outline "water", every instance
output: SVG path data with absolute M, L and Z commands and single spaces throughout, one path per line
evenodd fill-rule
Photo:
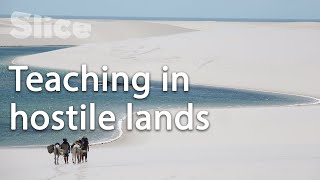
M 33 112 L 37 110 L 44 110 L 50 115 L 56 110 L 66 111 L 72 104 L 79 112 L 81 104 L 86 104 L 88 108 L 90 102 L 95 102 L 97 113 L 107 110 L 114 112 L 118 122 L 122 120 L 126 115 L 126 104 L 131 101 L 134 105 L 134 111 L 141 110 L 146 110 L 158 108 L 165 109 L 180 107 L 186 108 L 188 102 L 193 102 L 195 107 L 216 107 L 261 106 L 289 105 L 314 102 L 314 99 L 303 97 L 259 92 L 220 88 L 213 88 L 198 86 L 191 86 L 189 92 L 171 92 L 163 93 L 158 82 L 151 82 L 151 89 L 149 97 L 144 100 L 135 100 L 133 97 L 134 90 L 131 88 L 129 92 L 125 93 L 123 91 L 102 93 L 91 91 L 93 86 L 89 84 L 89 89 L 87 93 L 79 92 L 73 93 L 63 90 L 59 93 L 49 93 L 45 91 L 36 93 L 28 91 L 24 83 L 27 75 L 32 71 L 37 71 L 44 75 L 50 70 L 29 67 L 28 73 L 22 73 L 22 92 L 15 92 L 15 72 L 7 69 L 14 57 L 48 51 L 56 50 L 65 47 L 12 47 L 8 48 L 0 48 L 0 90 L 1 94 L 0 98 L 1 102 L 0 117 L 0 146 L 14 146 L 37 145 L 43 145 L 60 142 L 62 138 L 67 137 L 71 142 L 76 139 L 85 135 L 93 142 L 112 140 L 120 135 L 119 127 L 113 131 L 107 131 L 97 128 L 93 131 L 88 130 L 84 131 L 72 131 L 68 129 L 67 122 L 64 129 L 60 131 L 47 130 L 41 131 L 34 130 L 29 123 L 29 127 L 27 131 L 22 131 L 22 121 L 17 119 L 17 131 L 10 131 L 10 104 L 13 102 L 17 103 L 17 109 L 26 111 L 29 118 Z M 80 80 L 71 80 L 71 86 L 80 86 Z M 79 122 L 80 118 L 76 117 L 74 122 Z M 62 119 L 67 120 L 67 116 L 61 116 Z M 62 76 L 67 72 L 59 72 Z

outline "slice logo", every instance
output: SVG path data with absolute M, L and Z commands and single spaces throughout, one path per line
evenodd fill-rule
M 59 19 L 55 19 L 48 17 L 44 17 L 37 15 L 33 15 L 28 13 L 18 12 L 13 12 L 11 16 L 11 22 L 14 27 L 9 33 L 14 37 L 20 39 L 24 39 L 32 37 L 35 38 L 56 38 L 65 39 L 72 38 L 85 39 L 91 37 L 91 24 L 87 23 L 70 21 L 70 20 Z

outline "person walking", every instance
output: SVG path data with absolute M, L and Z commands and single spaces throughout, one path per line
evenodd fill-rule
M 70 145 L 65 137 L 63 140 L 63 142 L 60 146 L 62 150 L 63 148 L 63 153 L 65 164 L 69 163 L 68 162 L 68 159 L 70 151 Z
M 89 150 L 89 145 L 88 138 L 84 136 L 81 140 L 82 141 L 81 150 L 81 159 L 83 163 L 84 161 L 85 159 L 85 162 L 87 162 L 87 158 Z

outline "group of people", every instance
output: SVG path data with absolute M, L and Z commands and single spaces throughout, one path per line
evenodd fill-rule
M 55 164 L 58 164 L 58 161 L 59 155 L 63 155 L 65 164 L 69 163 L 69 155 L 71 151 L 72 157 L 72 162 L 75 163 L 78 161 L 78 163 L 83 162 L 87 162 L 87 160 L 89 149 L 89 142 L 87 137 L 83 137 L 73 143 L 71 146 L 66 138 L 64 138 L 62 143 L 57 143 L 54 145 L 52 145 L 48 146 L 48 152 L 50 153 L 54 153 L 55 159 Z

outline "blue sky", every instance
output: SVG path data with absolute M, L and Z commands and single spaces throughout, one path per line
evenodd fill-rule
M 162 17 L 207 18 L 248 18 L 271 19 L 320 19 L 320 0 L 86 0 L 88 1 L 79 0 L 0 0 L 0 14 L 5 15 L 11 14 L 14 11 L 19 11 L 42 15 L 55 15 L 78 16 L 109 16 L 132 17 Z

